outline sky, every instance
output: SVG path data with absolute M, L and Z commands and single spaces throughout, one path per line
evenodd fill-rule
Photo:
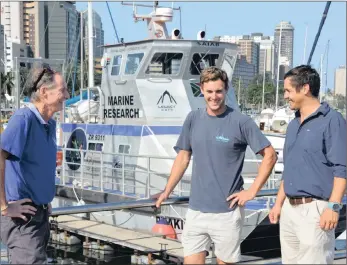
M 249 35 L 254 32 L 260 32 L 267 36 L 274 35 L 275 26 L 281 21 L 290 21 L 294 28 L 294 66 L 303 64 L 306 26 L 307 26 L 306 64 L 327 2 L 174 2 L 174 7 L 181 7 L 182 36 L 186 39 L 196 39 L 197 32 L 206 28 L 206 38 L 211 40 L 214 36 L 225 35 Z M 323 85 L 326 81 L 324 76 L 327 76 L 327 88 L 334 88 L 334 75 L 335 69 L 342 65 L 346 65 L 346 2 L 332 2 L 311 62 L 314 67 L 319 71 L 321 54 L 326 53 L 328 40 L 330 40 L 328 54 L 323 61 Z M 141 40 L 147 37 L 146 22 L 139 22 L 135 23 L 132 16 L 133 10 L 132 6 L 123 5 L 119 2 L 108 2 L 119 38 L 124 38 L 124 42 Z M 106 2 L 92 2 L 94 10 L 101 15 L 105 37 L 104 44 L 112 44 L 117 42 Z M 180 19 L 179 12 L 175 10 L 173 21 L 166 24 L 169 32 L 174 28 L 180 28 Z M 77 11 L 87 10 L 87 2 L 76 2 Z M 151 8 L 138 7 L 137 12 L 141 14 L 147 14 L 151 13 Z M 173 2 L 158 2 L 163 6 L 171 6 Z M 140 2 L 151 6 L 154 2 Z

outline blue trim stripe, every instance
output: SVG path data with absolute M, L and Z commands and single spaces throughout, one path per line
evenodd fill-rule
M 65 123 L 60 125 L 64 133 L 71 132 L 78 128 L 85 130 L 87 134 L 115 135 L 128 136 L 139 136 L 160 135 L 179 135 L 182 129 L 182 126 L 150 126 L 128 125 L 118 125 L 96 124 L 77 124 Z

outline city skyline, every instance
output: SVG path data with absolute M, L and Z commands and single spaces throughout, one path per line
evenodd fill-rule
M 198 31 L 207 27 L 207 39 L 211 39 L 215 36 L 230 35 L 249 35 L 254 32 L 260 32 L 267 36 L 273 36 L 275 28 L 281 21 L 289 21 L 294 27 L 294 50 L 293 67 L 303 63 L 304 46 L 306 25 L 308 25 L 307 43 L 305 63 L 306 63 L 325 8 L 325 2 L 243 2 L 219 2 L 215 3 L 203 2 L 199 3 L 185 2 L 174 3 L 174 7 L 182 6 L 182 36 L 187 39 L 195 39 Z M 320 57 L 325 51 L 328 40 L 330 40 L 328 73 L 328 88 L 334 89 L 334 77 L 335 69 L 346 64 L 346 32 L 345 28 L 346 12 L 346 3 L 340 2 L 333 2 L 331 6 L 312 59 L 311 64 L 318 70 L 320 62 Z M 142 22 L 134 23 L 132 16 L 132 6 L 123 6 L 117 2 L 109 2 L 110 7 L 119 38 L 124 38 L 124 42 L 139 40 L 147 38 L 146 23 Z M 105 44 L 115 43 L 115 35 L 110 17 L 105 2 L 93 2 L 93 8 L 102 18 L 105 34 Z M 179 13 L 175 12 L 173 21 L 167 25 L 170 32 L 174 28 L 179 28 L 180 22 Z M 76 6 L 79 11 L 87 9 L 87 2 L 77 2 Z M 145 14 L 152 12 L 147 8 L 138 8 L 138 13 Z M 171 6 L 171 4 L 162 2 L 163 6 Z M 326 71 L 326 61 L 322 67 Z M 310 16 L 305 12 L 310 9 Z M 232 10 L 232 15 L 228 14 Z

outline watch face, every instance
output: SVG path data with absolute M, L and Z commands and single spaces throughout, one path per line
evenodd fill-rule
M 339 208 L 340 208 L 338 204 L 334 204 L 333 207 L 334 210 L 339 210 Z

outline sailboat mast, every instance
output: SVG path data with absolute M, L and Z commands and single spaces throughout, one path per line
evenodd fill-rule
M 93 17 L 92 2 L 88 2 L 88 33 L 89 47 L 88 51 L 89 59 L 88 61 L 89 65 L 88 86 L 90 87 L 94 87 L 94 54 L 93 37 L 94 39 L 93 32 Z
M 306 56 L 306 51 L 307 41 L 307 37 L 308 25 L 306 24 L 305 36 L 304 47 L 304 51 L 303 60 L 302 64 L 305 64 Z
M 277 112 L 278 108 L 278 100 L 279 84 L 280 65 L 281 47 L 282 30 L 282 21 L 280 22 L 280 26 L 279 43 L 278 47 L 277 70 L 277 75 L 276 92 L 276 98 L 275 109 Z

